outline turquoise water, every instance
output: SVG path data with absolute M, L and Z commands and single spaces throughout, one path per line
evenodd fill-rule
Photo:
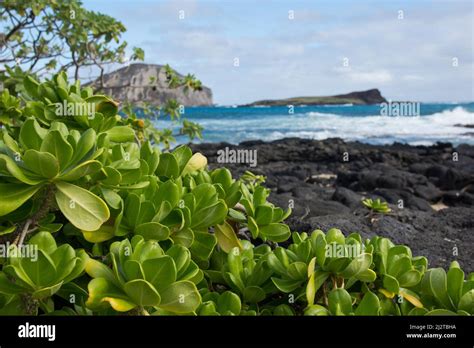
M 244 107 L 226 106 L 204 107 L 186 107 L 183 117 L 200 124 L 204 127 L 203 142 L 219 142 L 223 141 L 235 144 L 244 141 L 257 139 L 268 141 L 289 137 L 297 137 L 313 139 L 322 139 L 337 137 L 347 140 L 354 140 L 374 144 L 389 144 L 395 142 L 400 142 L 415 145 L 428 145 L 440 141 L 445 142 L 474 144 L 474 129 L 455 126 L 459 124 L 474 124 L 474 103 L 456 104 L 427 104 L 421 103 L 419 110 L 420 116 L 382 116 L 380 105 L 356 106 L 349 105 L 325 106 L 300 106 L 294 107 L 294 113 L 290 115 L 288 107 Z M 168 127 L 177 128 L 170 120 L 159 119 L 153 122 L 159 127 Z M 189 142 L 186 138 L 178 139 L 179 143 Z

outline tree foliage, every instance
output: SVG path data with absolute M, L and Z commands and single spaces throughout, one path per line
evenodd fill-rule
M 126 54 L 127 43 L 121 40 L 121 36 L 126 30 L 123 24 L 110 16 L 85 9 L 79 0 L 64 1 L 50 0 L 28 0 L 22 1 L 4 0 L 0 12 L 0 19 L 4 26 L 4 32 L 1 37 L 2 53 L 0 57 L 0 63 L 20 65 L 25 71 L 39 73 L 72 69 L 76 81 L 80 78 L 80 70 L 91 67 L 97 68 L 100 74 L 98 79 L 102 81 L 105 66 L 114 63 L 122 63 L 128 60 L 144 60 L 144 51 L 134 47 L 132 56 L 127 59 Z

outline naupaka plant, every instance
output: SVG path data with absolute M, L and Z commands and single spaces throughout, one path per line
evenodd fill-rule
M 194 312 L 201 303 L 201 297 L 195 285 L 202 280 L 203 273 L 191 259 L 190 253 L 186 248 L 177 245 L 170 248 L 165 252 L 156 241 L 146 241 L 140 236 L 134 236 L 131 241 L 125 239 L 120 242 L 115 242 L 111 245 L 109 257 L 112 265 L 112 269 L 93 259 L 89 259 L 86 264 L 86 272 L 93 278 L 88 285 L 89 295 L 87 302 L 88 307 L 95 308 L 105 304 L 110 305 L 115 311 L 124 312 L 136 309 L 141 313 L 148 314 L 157 310 L 159 314 L 176 313 L 184 314 Z
M 81 134 L 77 132 L 69 132 L 68 128 L 62 123 L 58 122 L 52 124 L 50 129 L 43 129 L 34 118 L 29 118 L 23 124 L 19 133 L 19 143 L 6 132 L 3 132 L 3 141 L 0 145 L 0 172 L 3 177 L 3 181 L 0 185 L 0 215 L 4 216 L 14 211 L 39 192 L 43 201 L 42 209 L 47 211 L 49 205 L 53 204 L 53 197 L 58 207 L 74 226 L 88 230 L 96 230 L 110 217 L 109 209 L 103 200 L 93 193 L 77 184 L 85 181 L 84 178 L 100 170 L 103 166 L 99 161 L 95 160 L 103 150 L 96 147 L 96 133 L 91 129 Z
M 31 76 L 23 80 L 22 96 L 4 93 L 0 99 L 0 118 L 2 125 L 0 143 L 0 242 L 0 272 L 0 314 L 96 315 L 398 315 L 473 314 L 473 275 L 466 275 L 455 262 L 446 274 L 442 269 L 429 269 L 426 257 L 413 257 L 408 248 L 377 236 L 365 241 L 358 233 L 345 234 L 339 230 L 293 233 L 284 221 L 290 213 L 268 202 L 269 190 L 262 186 L 265 178 L 248 172 L 236 179 L 226 167 L 209 170 L 206 157 L 184 145 L 171 150 L 160 148 L 153 137 L 140 127 L 140 118 L 118 114 L 118 102 L 81 87 L 79 83 L 69 84 L 63 73 L 41 83 Z M 37 258 L 8 252 L 31 246 L 38 250 Z
M 28 246 L 35 248 L 34 253 L 31 257 L 22 257 L 21 252 L 17 250 L 17 246 L 11 246 L 14 250 L 8 251 L 13 255 L 4 266 L 0 274 L 0 292 L 11 297 L 9 301 L 19 300 L 24 303 L 29 314 L 37 314 L 38 308 L 40 307 L 47 312 L 54 307 L 51 297 L 65 284 L 73 280 L 83 273 L 87 258 L 87 253 L 83 250 L 75 250 L 68 244 L 57 246 L 55 239 L 49 232 L 39 232 L 29 240 Z

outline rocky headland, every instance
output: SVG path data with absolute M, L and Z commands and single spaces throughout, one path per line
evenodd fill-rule
M 244 105 L 242 106 L 284 106 L 291 105 L 295 106 L 302 105 L 337 105 L 346 104 L 361 105 L 380 104 L 388 101 L 381 95 L 381 93 L 377 88 L 364 91 L 358 91 L 345 94 L 330 96 L 320 96 L 298 97 L 284 99 L 270 100 L 264 100 L 256 101 L 252 103 Z
M 286 221 L 293 230 L 310 232 L 315 229 L 327 230 L 332 227 L 340 228 L 346 235 L 352 232 L 358 232 L 367 237 L 378 235 L 389 237 L 396 243 L 409 245 L 414 255 L 427 255 L 431 267 L 449 267 L 450 261 L 457 260 L 467 273 L 474 271 L 473 249 L 474 239 L 474 146 L 462 145 L 455 147 L 447 143 L 441 143 L 431 146 L 411 146 L 397 143 L 385 146 L 376 146 L 355 142 L 346 142 L 336 138 L 320 141 L 289 138 L 272 142 L 251 141 L 235 146 L 227 143 L 199 144 L 192 145 L 193 151 L 199 151 L 207 156 L 211 168 L 226 166 L 237 176 L 248 170 L 266 176 L 266 184 L 272 191 L 269 200 L 282 207 L 294 206 L 292 215 Z M 218 151 L 225 148 L 257 151 L 257 167 L 252 167 L 244 163 L 218 163 Z M 392 210 L 389 214 L 376 214 L 372 217 L 360 201 L 364 198 L 381 198 L 388 202 Z
M 103 79 L 104 83 L 103 93 L 110 96 L 116 100 L 127 101 L 137 106 L 141 106 L 143 102 L 147 102 L 152 105 L 157 106 L 163 105 L 168 99 L 175 99 L 180 104 L 186 106 L 207 106 L 213 104 L 212 96 L 212 92 L 210 88 L 203 86 L 201 91 L 184 90 L 184 87 L 174 88 L 169 88 L 167 81 L 165 69 L 164 65 L 135 63 L 104 75 Z M 99 81 L 95 81 L 91 84 L 99 87 Z M 176 74 L 180 77 L 183 75 Z

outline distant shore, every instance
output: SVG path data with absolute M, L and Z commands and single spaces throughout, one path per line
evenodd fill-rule
M 387 102 L 387 100 L 383 97 L 378 89 L 372 89 L 364 91 L 358 91 L 345 94 L 330 96 L 322 96 L 300 97 L 270 100 L 264 100 L 256 101 L 252 103 L 243 105 L 241 106 L 286 106 L 291 105 L 295 106 L 308 105 L 343 105 L 347 104 L 358 105 L 369 105 Z
M 438 266 L 448 268 L 451 261 L 457 260 L 467 272 L 473 272 L 472 246 L 474 242 L 474 146 L 464 144 L 454 147 L 448 143 L 439 143 L 432 146 L 413 146 L 396 143 L 392 145 L 370 145 L 357 142 L 348 142 L 335 138 L 320 141 L 294 138 L 288 138 L 271 142 L 251 141 L 235 145 L 224 143 L 208 143 L 191 145 L 194 151 L 199 151 L 207 156 L 211 168 L 228 166 L 236 177 L 247 170 L 267 176 L 266 184 L 272 191 L 269 199 L 283 208 L 293 204 L 293 214 L 287 221 L 293 230 L 310 231 L 318 228 L 326 230 L 332 227 L 340 228 L 346 235 L 352 232 L 360 232 L 365 238 L 377 234 L 391 238 L 394 242 L 408 245 L 415 255 L 426 255 L 432 267 Z M 237 150 L 256 150 L 257 161 L 255 168 L 246 163 L 218 163 L 218 151 L 227 148 Z M 366 216 L 368 211 L 360 202 L 363 197 L 379 198 L 389 203 L 393 211 L 389 215 L 378 216 L 372 221 Z

